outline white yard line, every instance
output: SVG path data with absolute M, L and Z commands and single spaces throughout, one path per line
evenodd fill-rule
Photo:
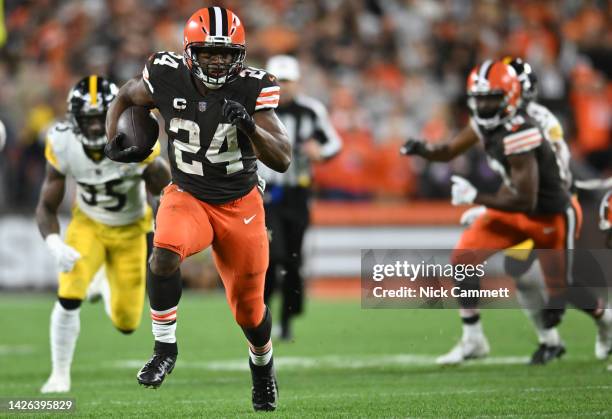
M 0 356 L 6 356 L 30 354 L 35 352 L 35 347 L 32 345 L 20 344 L 22 345 L 0 345 Z
M 316 357 L 275 357 L 274 361 L 276 366 L 283 369 L 309 369 L 320 368 L 343 369 L 359 369 L 377 367 L 426 366 L 434 366 L 436 357 L 432 356 L 413 354 L 398 354 L 394 355 L 362 355 L 332 355 Z M 246 359 L 237 359 L 205 361 L 183 361 L 179 360 L 180 368 L 186 368 L 217 371 L 248 371 L 248 365 Z M 510 357 L 491 357 L 481 360 L 470 361 L 463 364 L 467 366 L 484 365 L 502 365 L 527 364 L 529 357 Z M 111 363 L 112 367 L 121 369 L 142 367 L 144 360 L 121 360 Z

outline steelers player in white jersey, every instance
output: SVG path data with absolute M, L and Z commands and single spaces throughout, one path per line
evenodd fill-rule
M 93 75 L 81 79 L 69 93 L 67 119 L 52 126 L 48 132 L 45 153 L 47 168 L 36 211 L 38 227 L 60 271 L 59 278 L 58 299 L 52 311 L 50 333 L 52 373 L 41 389 L 43 393 L 70 391 L 70 368 L 80 328 L 79 310 L 91 281 L 100 268 L 104 266 L 110 289 L 110 316 L 115 328 L 128 335 L 139 326 L 144 300 L 147 249 L 146 234 L 152 230 L 152 211 L 147 203 L 145 186 L 152 196 L 157 196 L 170 180 L 169 168 L 159 154 L 159 144 L 155 145 L 153 153 L 143 162 L 130 164 L 117 163 L 106 158 L 102 152 L 106 143 L 105 118 L 109 104 L 115 97 L 118 90 L 115 84 L 100 76 Z M 72 177 L 77 184 L 76 197 L 71 221 L 61 239 L 57 211 L 64 196 L 66 177 Z

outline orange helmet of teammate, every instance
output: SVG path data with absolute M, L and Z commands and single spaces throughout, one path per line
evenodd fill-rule
M 487 60 L 473 69 L 468 77 L 467 84 L 468 106 L 476 122 L 486 129 L 492 129 L 506 122 L 514 116 L 521 102 L 521 85 L 516 72 L 513 67 L 500 61 Z
M 184 28 L 183 48 L 185 61 L 194 76 L 205 84 L 208 88 L 217 89 L 237 76 L 242 69 L 246 55 L 246 46 L 245 29 L 237 15 L 227 9 L 220 7 L 209 7 L 197 10 L 189 19 Z

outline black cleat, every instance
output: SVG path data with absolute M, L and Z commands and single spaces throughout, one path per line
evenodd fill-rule
M 540 344 L 537 350 L 533 354 L 529 364 L 532 365 L 545 365 L 551 361 L 555 359 L 560 358 L 565 354 L 566 350 L 562 344 L 551 346 L 544 344 Z
M 140 370 L 137 375 L 137 379 L 138 383 L 148 388 L 158 388 L 163 382 L 167 374 L 170 374 L 174 369 L 177 357 L 176 344 L 164 344 L 160 345 L 160 342 L 156 342 L 153 356 Z M 170 349 L 170 351 L 162 351 L 159 349 Z M 164 346 L 170 346 L 168 348 Z
M 273 411 L 276 409 L 278 396 L 278 389 L 272 359 L 267 366 L 255 366 L 249 358 L 249 364 L 251 371 L 253 385 L 252 390 L 252 403 L 255 411 Z

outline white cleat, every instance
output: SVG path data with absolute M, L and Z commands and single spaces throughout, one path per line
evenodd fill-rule
M 47 381 L 41 388 L 41 393 L 65 393 L 70 391 L 71 382 L 70 381 L 70 377 L 67 375 L 53 374 L 53 372 Z
M 489 354 L 490 350 L 489 343 L 484 335 L 479 337 L 462 338 L 448 353 L 437 358 L 436 363 L 440 365 L 456 365 L 466 360 L 473 359 L 484 358 Z
M 612 352 L 612 309 L 606 309 L 604 314 L 597 322 L 598 329 L 595 346 L 595 355 L 598 360 L 605 360 Z

